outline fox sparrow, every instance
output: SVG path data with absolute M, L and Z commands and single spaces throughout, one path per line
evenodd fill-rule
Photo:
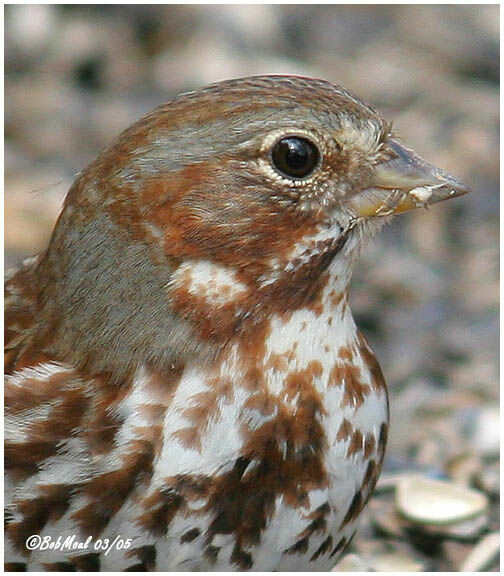
M 223 82 L 173 99 L 135 123 L 79 175 L 69 192 L 47 250 L 8 276 L 6 287 L 6 557 L 9 569 L 80 570 L 327 570 L 334 564 L 355 533 L 357 520 L 377 481 L 387 440 L 388 408 L 386 385 L 374 354 L 354 323 L 347 302 L 348 284 L 360 245 L 396 213 L 464 194 L 468 188 L 449 174 L 425 162 L 393 137 L 391 127 L 375 110 L 344 89 L 321 80 L 284 76 L 265 76 Z M 46 548 L 30 545 L 32 534 L 55 544 Z

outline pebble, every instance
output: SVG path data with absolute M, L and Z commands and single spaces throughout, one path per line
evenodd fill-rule
M 450 525 L 461 523 L 479 516 L 487 510 L 487 497 L 482 493 L 451 482 L 444 482 L 417 476 L 406 476 L 399 482 L 396 493 L 396 506 L 403 516 L 415 523 L 433 526 Z
M 417 572 L 424 571 L 424 567 L 423 563 L 415 559 L 409 554 L 400 550 L 381 555 L 376 558 L 373 563 L 373 570 L 380 572 Z
M 371 568 L 361 557 L 355 554 L 351 553 L 343 556 L 342 560 L 331 570 L 334 572 L 369 572 Z
M 460 568 L 460 571 L 465 572 L 478 572 L 487 569 L 491 563 L 498 559 L 500 544 L 500 535 L 498 532 L 494 532 L 484 537 L 480 541 L 467 557 Z
M 488 405 L 481 408 L 478 412 L 477 418 L 475 422 L 475 428 L 472 437 L 472 443 L 475 451 L 484 456 L 498 456 L 500 447 L 500 414 L 498 406 Z
M 489 520 L 488 516 L 484 514 L 474 518 L 449 525 L 421 525 L 421 530 L 426 534 L 440 538 L 446 538 L 455 539 L 462 541 L 473 542 L 488 528 Z

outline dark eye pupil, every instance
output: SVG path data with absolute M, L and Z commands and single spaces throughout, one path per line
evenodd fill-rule
M 273 164 L 280 172 L 292 177 L 304 177 L 311 173 L 318 163 L 319 155 L 317 148 L 313 143 L 306 139 L 299 137 L 288 137 L 277 142 L 273 148 L 272 153 Z

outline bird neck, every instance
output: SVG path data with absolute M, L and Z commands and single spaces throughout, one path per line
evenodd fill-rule
M 50 342 L 44 347 L 60 359 L 95 373 L 109 372 L 120 382 L 133 376 L 139 366 L 146 363 L 161 372 L 190 361 L 212 363 L 233 341 L 258 331 L 269 322 L 285 322 L 294 314 L 312 313 L 314 318 L 323 317 L 323 312 L 339 306 L 346 307 L 346 294 L 358 242 L 354 234 L 337 234 L 337 230 L 321 230 L 293 244 L 287 253 L 262 262 L 261 267 L 252 261 L 249 266 L 234 267 L 210 260 L 184 260 L 170 264 L 155 255 L 151 245 L 122 237 L 110 218 L 103 214 L 84 221 L 76 219 L 76 211 L 63 212 L 60 223 L 73 234 L 60 234 L 63 226 L 57 226 L 49 249 L 39 268 L 40 283 L 44 286 L 41 297 Z

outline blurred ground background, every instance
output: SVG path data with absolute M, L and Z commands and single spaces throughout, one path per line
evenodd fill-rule
M 76 173 L 119 133 L 142 114 L 180 92 L 226 78 L 265 73 L 291 73 L 320 77 L 346 86 L 377 107 L 394 124 L 406 143 L 432 162 L 454 173 L 472 187 L 474 193 L 427 211 L 422 210 L 397 219 L 366 250 L 357 269 L 351 291 L 352 310 L 377 352 L 390 388 L 392 419 L 388 451 L 380 484 L 340 570 L 498 570 L 496 534 L 499 514 L 498 310 L 499 262 L 499 5 L 400 6 L 226 5 L 109 6 L 11 5 L 5 7 L 5 235 L 6 267 L 44 248 L 66 192 Z M 432 527 L 400 516 L 394 498 L 397 478 L 413 474 L 456 482 L 483 492 L 489 510 L 472 522 Z

